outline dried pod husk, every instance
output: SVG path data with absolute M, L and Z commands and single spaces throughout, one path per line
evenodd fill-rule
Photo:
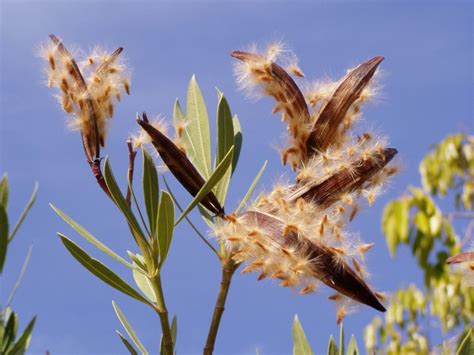
M 311 271 L 311 276 L 319 280 L 329 287 L 350 298 L 356 301 L 367 305 L 384 313 L 385 309 L 368 285 L 345 261 L 341 261 L 337 256 L 337 251 L 330 247 L 298 236 L 294 233 L 284 233 L 285 227 L 285 223 L 272 215 L 255 211 L 248 211 L 239 216 L 249 224 L 256 226 L 266 234 L 270 238 L 284 249 L 290 249 L 299 254 L 299 256 L 309 260 L 309 267 Z
M 312 130 L 306 142 L 306 148 L 309 156 L 325 150 L 333 141 L 336 135 L 338 127 L 340 126 L 352 104 L 359 98 L 363 90 L 369 83 L 375 73 L 377 68 L 384 58 L 381 56 L 377 56 L 359 65 L 351 71 L 342 79 L 341 83 L 337 88 L 331 98 L 321 110 L 313 125 Z
M 349 167 L 343 169 L 321 182 L 311 183 L 307 183 L 302 186 L 295 186 L 295 191 L 287 198 L 290 202 L 303 198 L 317 204 L 322 206 L 329 205 L 336 201 L 341 194 L 354 191 L 359 188 L 368 180 L 378 172 L 382 170 L 393 158 L 397 154 L 397 150 L 393 148 L 385 148 L 383 151 L 375 153 L 366 159 L 362 159 L 354 163 Z
M 85 153 L 89 163 L 100 158 L 100 142 L 99 131 L 97 121 L 97 114 L 92 101 L 86 94 L 85 97 L 84 103 L 80 110 L 85 112 L 83 119 L 81 130 L 81 136 Z M 79 92 L 85 94 L 87 91 L 87 85 L 81 72 L 75 60 L 67 49 L 55 35 L 52 34 L 48 36 L 57 47 L 59 54 L 67 60 L 69 74 L 74 80 Z
M 311 124 L 311 117 L 303 94 L 295 82 L 287 72 L 279 65 L 257 54 L 241 51 L 232 51 L 231 56 L 249 65 L 249 70 L 254 77 L 257 84 L 263 85 L 264 94 L 271 96 L 275 99 L 276 105 L 273 111 L 275 112 L 282 111 L 282 120 L 287 121 L 288 127 L 288 131 L 292 138 L 292 146 L 284 152 L 283 157 L 283 162 L 285 165 L 289 155 L 285 153 L 290 153 L 295 156 L 291 161 L 294 169 L 301 161 L 306 159 L 306 148 L 305 143 L 307 139 L 307 129 L 304 127 Z
M 149 123 L 146 115 L 144 112 L 142 119 L 137 119 L 138 124 L 144 129 L 151 138 L 151 142 L 158 152 L 163 161 L 171 172 L 186 190 L 194 197 L 205 183 L 205 181 L 191 162 L 181 150 L 167 137 Z M 214 193 L 211 191 L 201 200 L 201 204 L 214 214 L 224 216 L 224 210 Z
M 474 252 L 464 252 L 448 258 L 446 262 L 448 264 L 456 264 L 466 262 L 474 261 Z

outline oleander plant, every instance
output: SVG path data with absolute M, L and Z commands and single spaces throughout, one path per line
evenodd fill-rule
M 253 47 L 246 51 L 232 51 L 237 85 L 251 96 L 270 96 L 275 102 L 272 114 L 279 113 L 286 126 L 288 141 L 280 153 L 282 164 L 290 166 L 294 173 L 289 182 L 281 177 L 273 187 L 254 196 L 255 188 L 266 167 L 266 161 L 236 206 L 226 200 L 239 159 L 244 137 L 239 121 L 222 92 L 217 91 L 217 102 L 215 152 L 211 151 L 210 121 L 206 105 L 195 77 L 190 79 L 184 108 L 178 100 L 174 103 L 172 122 L 151 118 L 144 112 L 136 116 L 137 130 L 126 141 L 128 152 L 127 181 L 122 184 L 115 177 L 110 157 L 103 158 L 110 119 L 114 117 L 114 108 L 131 90 L 129 71 L 122 58 L 122 47 L 110 53 L 97 48 L 87 55 L 70 52 L 57 36 L 51 35 L 42 51 L 48 86 L 54 89 L 61 106 L 68 116 L 68 125 L 79 132 L 86 159 L 96 182 L 114 207 L 122 213 L 137 249 L 123 258 L 55 205 L 50 206 L 77 234 L 130 271 L 136 284 L 130 284 L 102 262 L 92 257 L 66 234 L 58 233 L 60 240 L 71 255 L 91 273 L 115 289 L 140 302 L 157 314 L 162 333 L 157 349 L 146 349 L 117 303 L 113 301 L 113 308 L 126 333 L 116 331 L 120 340 L 131 354 L 155 352 L 174 354 L 178 348 L 178 317 L 170 317 L 165 298 L 167 282 L 161 272 L 181 222 L 186 221 L 219 261 L 222 275 L 207 337 L 203 342 L 203 354 L 213 354 L 232 279 L 239 268 L 243 274 L 257 272 L 257 280 L 276 279 L 280 286 L 293 289 L 303 295 L 314 294 L 321 286 L 334 290 L 329 299 L 337 304 L 336 321 L 339 325 L 356 304 L 362 304 L 384 313 L 388 304 L 387 318 L 393 314 L 393 300 L 371 286 L 364 262 L 373 244 L 365 243 L 348 230 L 347 226 L 362 210 L 371 206 L 386 184 L 399 170 L 393 160 L 398 150 L 389 146 L 387 138 L 358 128 L 362 105 L 378 93 L 377 70 L 384 58 L 376 56 L 349 70 L 341 79 L 334 81 L 317 81 L 310 85 L 298 85 L 304 76 L 295 56 L 277 43 L 263 50 Z M 421 190 L 411 189 L 410 196 L 389 205 L 384 214 L 384 230 L 391 252 L 395 253 L 399 244 L 428 243 L 409 228 L 411 208 L 419 209 L 413 223 L 424 233 L 436 223 L 431 240 L 440 239 L 450 248 L 434 265 L 429 262 L 429 246 L 414 255 L 428 274 L 427 287 L 437 287 L 429 278 L 447 271 L 446 258 L 456 253 L 453 231 L 441 216 L 434 222 L 421 220 L 440 213 Z M 435 171 L 437 163 L 424 162 L 424 184 L 431 184 L 434 194 L 444 194 L 453 183 L 440 171 Z M 312 353 L 296 316 L 293 326 L 294 354 Z M 187 205 L 180 204 L 167 183 L 171 174 L 193 198 Z M 196 227 L 188 213 L 197 209 L 214 237 L 206 238 L 209 233 Z M 331 339 L 328 354 L 345 353 L 342 323 L 339 346 Z M 138 150 L 141 155 L 141 185 L 136 187 L 135 162 Z M 359 353 L 356 341 L 353 337 L 347 347 L 349 354 Z M 367 330 L 368 335 L 382 332 L 380 321 Z M 382 348 L 372 337 L 367 349 L 373 352 Z M 470 195 L 457 198 L 466 205 L 472 198 L 472 180 L 470 180 Z M 170 174 L 158 172 L 157 165 L 164 165 Z M 385 329 L 382 342 L 392 333 Z M 460 323 L 461 314 L 451 322 Z M 433 178 L 444 184 L 435 185 Z M 401 223 L 392 218 L 404 218 Z

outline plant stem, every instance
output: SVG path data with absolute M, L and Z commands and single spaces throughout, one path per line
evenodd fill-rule
M 151 279 L 153 286 L 156 298 L 156 305 L 155 309 L 160 319 L 161 326 L 162 330 L 162 339 L 164 351 L 166 355 L 173 355 L 173 342 L 172 338 L 171 329 L 168 317 L 168 313 L 165 302 L 164 297 L 161 281 L 161 276 L 159 271 L 156 276 L 152 279 Z
M 127 140 L 127 144 L 129 156 L 129 163 L 127 177 L 128 182 L 127 187 L 126 201 L 129 206 L 131 205 L 131 193 L 132 195 L 131 186 L 133 185 L 134 165 L 135 159 L 137 152 L 133 150 L 132 142 L 129 138 L 129 140 Z
M 210 355 L 213 353 L 218 330 L 223 313 L 225 309 L 225 304 L 232 278 L 234 273 L 237 269 L 239 265 L 232 260 L 231 255 L 222 260 L 222 275 L 220 287 L 213 314 L 212 319 L 209 330 L 207 340 L 205 346 L 203 350 L 204 355 Z

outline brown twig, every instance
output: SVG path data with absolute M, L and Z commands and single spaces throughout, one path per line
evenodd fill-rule
M 127 188 L 126 201 L 129 206 L 131 205 L 131 195 L 132 191 L 131 190 L 133 182 L 134 169 L 134 165 L 135 159 L 137 152 L 133 150 L 133 147 L 131 139 L 127 139 L 127 144 L 129 155 L 129 161 L 127 181 L 128 183 Z
M 225 309 L 225 305 L 227 297 L 231 283 L 232 278 L 235 272 L 240 264 L 236 263 L 232 260 L 231 255 L 228 255 L 222 262 L 222 273 L 220 287 L 215 305 L 211 322 L 206 343 L 202 353 L 205 355 L 210 355 L 213 353 L 216 339 L 221 319 Z
M 107 186 L 101 170 L 100 161 L 100 159 L 94 159 L 94 161 L 90 162 L 89 162 L 92 172 L 96 179 L 99 185 L 106 194 L 107 196 L 111 197 L 109 190 Z

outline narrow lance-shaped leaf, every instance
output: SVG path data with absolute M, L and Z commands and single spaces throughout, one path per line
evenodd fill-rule
M 222 93 L 220 93 L 217 111 L 217 134 L 216 157 L 215 165 L 217 166 L 220 163 L 227 153 L 234 145 L 234 134 L 233 121 L 229 105 L 226 99 Z M 224 205 L 232 173 L 232 166 L 230 166 L 219 183 L 217 184 L 215 189 L 217 198 L 222 205 Z
M 310 155 L 316 152 L 325 150 L 331 144 L 339 126 L 351 106 L 360 96 L 363 90 L 368 84 L 375 73 L 377 68 L 384 58 L 380 56 L 377 56 L 361 64 L 357 67 L 348 73 L 337 88 L 329 101 L 324 107 L 315 121 L 312 131 L 307 141 L 307 150 Z
M 22 266 L 20 273 L 16 282 L 5 305 L 3 308 L 5 308 L 9 307 L 14 298 L 15 295 L 21 283 L 30 259 L 32 251 L 32 244 L 28 249 L 28 251 Z
M 172 320 L 171 327 L 171 333 L 173 344 L 173 349 L 177 348 L 176 347 L 177 329 L 177 319 L 176 315 L 175 315 Z M 161 336 L 160 341 L 160 354 L 165 354 L 164 342 L 163 341 L 163 336 Z
M 176 225 L 209 193 L 216 184 L 222 177 L 230 165 L 232 161 L 232 157 L 233 149 L 231 149 L 226 156 L 216 168 L 212 174 L 209 179 L 202 187 L 188 206 L 184 210 L 182 214 L 177 220 L 175 224 Z M 223 211 L 219 214 L 223 214 Z
M 265 161 L 261 168 L 252 182 L 243 198 L 242 199 L 237 208 L 234 213 L 237 213 L 244 207 L 254 190 L 264 171 L 266 167 L 267 163 L 267 161 Z
M 105 181 L 109 191 L 112 198 L 115 203 L 127 220 L 137 242 L 142 250 L 143 253 L 149 253 L 149 248 L 146 237 L 144 235 L 131 209 L 120 190 L 114 176 L 113 177 L 112 169 L 108 160 L 108 158 L 106 158 L 104 166 L 104 175 Z
M 7 209 L 8 205 L 9 189 L 9 185 L 7 175 L 4 175 L 0 181 L 0 205 Z
M 173 120 L 175 127 L 177 127 L 181 126 L 185 119 L 185 114 L 183 111 L 178 99 L 176 99 L 175 102 L 173 110 Z
M 132 287 L 106 266 L 96 259 L 89 256 L 86 252 L 64 235 L 58 232 L 59 237 L 66 248 L 76 260 L 94 275 L 112 287 L 131 297 L 136 299 L 146 304 L 150 304 L 151 303 L 142 296 Z
M 237 166 L 240 155 L 243 140 L 243 136 L 241 128 L 240 122 L 237 115 L 234 115 L 233 119 L 234 139 L 234 153 L 232 165 L 232 173 L 233 175 L 235 171 Z
M 172 320 L 171 327 L 171 332 L 173 344 L 173 347 L 176 348 L 177 334 L 178 329 L 177 316 L 175 315 Z
M 473 353 L 474 349 L 474 338 L 472 332 L 472 327 L 460 337 L 458 344 L 457 343 L 456 355 L 468 355 Z
M 128 351 L 129 351 L 130 355 L 138 355 L 138 353 L 130 342 L 126 339 L 124 335 L 122 335 L 117 329 L 116 332 L 122 342 Z
M 31 334 L 33 330 L 36 320 L 36 315 L 28 324 L 21 336 L 18 339 L 14 345 L 9 351 L 9 354 L 24 354 L 29 345 L 31 338 Z
M 158 229 L 158 239 L 160 255 L 160 265 L 162 265 L 167 257 L 173 236 L 174 226 L 174 206 L 173 201 L 169 193 L 165 191 L 163 191 L 161 196 L 161 200 L 159 206 L 159 210 L 157 223 Z
M 187 153 L 194 164 L 204 178 L 209 178 L 211 174 L 211 156 L 209 123 L 207 111 L 202 95 L 194 75 L 193 75 L 189 83 L 186 104 L 186 125 L 183 136 L 183 141 L 187 149 Z
M 171 172 L 186 190 L 194 197 L 205 183 L 204 179 L 199 173 L 195 167 L 182 151 L 167 137 L 158 130 L 149 124 L 146 114 L 144 112 L 142 119 L 137 120 L 138 124 L 145 130 L 152 139 L 152 143 Z M 207 195 L 202 198 L 201 203 L 212 212 L 219 215 L 223 213 L 223 209 L 213 191 L 208 191 Z
M 50 203 L 50 207 L 68 224 L 80 235 L 86 240 L 94 246 L 115 260 L 119 262 L 128 268 L 132 268 L 131 264 L 100 241 L 89 232 L 86 229 L 76 222 L 69 216 L 58 208 L 51 204 Z
M 159 186 L 158 180 L 158 176 L 156 168 L 152 158 L 143 146 L 142 148 L 143 158 L 143 194 L 151 233 L 156 234 L 156 220 L 158 212 Z
M 357 342 L 354 335 L 352 335 L 349 343 L 348 346 L 346 354 L 349 355 L 358 355 L 359 353 Z
M 2 273 L 7 253 L 8 245 L 9 241 L 8 237 L 9 229 L 9 225 L 8 216 L 5 207 L 2 205 L 0 205 L 0 274 Z
M 135 254 L 128 250 L 127 249 L 127 253 L 130 258 L 133 262 L 135 264 L 138 266 L 138 270 L 136 271 L 141 271 L 146 274 L 148 271 L 147 272 L 147 267 L 144 263 L 143 260 L 143 256 L 139 255 L 140 254 Z
M 338 348 L 335 341 L 334 340 L 333 336 L 331 335 L 329 340 L 327 354 L 330 355 L 338 355 Z
M 135 330 L 133 329 L 125 316 L 115 301 L 111 301 L 115 312 L 119 320 L 127 333 L 137 347 L 141 352 L 143 354 L 148 354 L 148 352 L 143 345 L 136 334 Z
M 297 315 L 295 315 L 292 327 L 293 339 L 293 355 L 309 355 L 313 354 L 309 342 L 308 342 L 305 334 Z
M 17 232 L 36 200 L 36 197 L 38 189 L 38 183 L 35 183 L 35 185 L 31 196 L 21 215 L 12 232 L 10 236 L 9 237 L 9 241 L 13 240 Z
M 134 280 L 136 284 L 149 300 L 156 303 L 156 298 L 151 281 L 147 274 L 139 271 L 144 262 L 143 257 L 137 253 L 134 257 L 134 265 L 135 267 L 132 272 Z
M 0 353 L 2 354 L 6 354 L 12 346 L 13 346 L 17 331 L 18 325 L 18 320 L 16 314 L 17 313 L 11 312 L 6 323 L 6 324 L 3 337 L 2 342 L 0 345 Z

